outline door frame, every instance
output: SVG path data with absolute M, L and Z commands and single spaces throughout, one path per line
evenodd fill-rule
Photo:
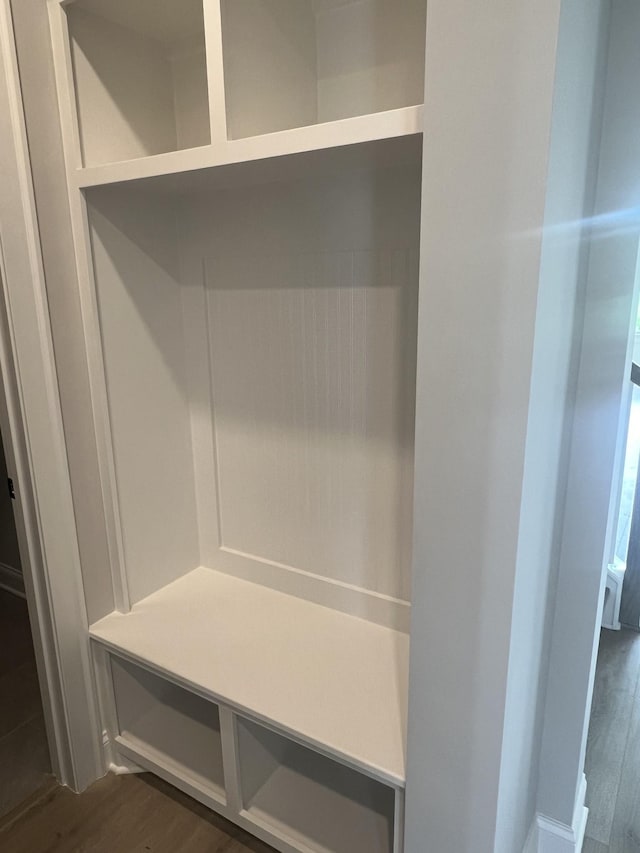
M 60 782 L 79 792 L 105 772 L 99 714 L 92 671 L 87 618 L 71 486 L 55 362 L 16 51 L 10 0 L 0 0 L 0 102 L 7 106 L 5 127 L 0 123 L 0 161 L 8 165 L 0 201 L 0 423 L 9 474 L 15 483 L 16 498 L 14 510 L 53 771 Z

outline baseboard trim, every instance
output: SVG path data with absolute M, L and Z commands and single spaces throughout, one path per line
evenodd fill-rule
M 109 765 L 109 772 L 115 775 L 131 775 L 140 774 L 146 772 L 143 768 L 133 762 L 119 756 L 119 763 L 111 762 Z
M 103 729 L 102 740 L 103 748 L 106 758 L 106 764 L 108 771 L 116 775 L 121 775 L 138 774 L 144 772 L 143 768 L 127 757 L 119 753 L 110 757 L 115 750 L 112 750 L 112 746 L 116 746 L 112 742 L 107 731 Z
M 588 810 L 585 805 L 586 793 L 586 778 L 583 776 L 576 802 L 572 825 L 566 825 L 539 813 L 535 817 L 522 853 L 580 853 L 584 839 L 588 814 Z
M 0 588 L 19 596 L 25 598 L 24 580 L 21 571 L 4 563 L 0 563 Z

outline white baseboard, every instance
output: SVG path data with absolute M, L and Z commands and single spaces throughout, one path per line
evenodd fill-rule
M 123 775 L 140 774 L 146 772 L 143 768 L 131 761 L 123 759 L 120 759 L 120 763 L 111 762 L 109 766 L 109 771 L 115 775 Z
M 23 598 L 25 597 L 24 580 L 21 571 L 1 562 L 0 564 L 0 588 L 4 589 Z
M 119 754 L 113 755 L 112 743 L 107 731 L 103 729 L 102 739 L 103 749 L 105 753 L 107 770 L 115 775 L 123 775 L 143 773 L 143 768 L 125 756 Z
M 586 778 L 583 776 L 576 803 L 572 825 L 566 825 L 539 813 L 535 817 L 524 848 L 523 853 L 581 853 L 589 810 L 585 807 L 586 789 Z

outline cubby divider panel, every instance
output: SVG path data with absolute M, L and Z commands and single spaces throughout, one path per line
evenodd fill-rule
M 81 151 L 84 166 L 100 165 L 209 144 L 210 140 L 207 71 L 204 31 L 203 0 L 75 0 L 66 6 Z
M 292 845 L 323 853 L 393 853 L 395 789 L 248 720 L 238 719 L 238 743 L 243 807 L 246 815 Z
M 111 667 L 119 737 L 130 746 L 140 744 L 151 749 L 154 754 L 164 757 L 169 765 L 187 780 L 194 780 L 201 787 L 209 790 L 219 798 L 224 796 L 224 782 L 219 710 L 217 705 L 162 677 L 119 657 L 111 656 Z

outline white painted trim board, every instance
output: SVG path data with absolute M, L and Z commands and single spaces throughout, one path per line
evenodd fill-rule
M 86 613 L 74 514 L 37 220 L 10 1 L 0 0 L 0 57 L 3 67 L 0 85 L 5 86 L 8 108 L 5 113 L 10 132 L 0 138 L 0 152 L 7 167 L 3 191 L 4 204 L 9 205 L 10 215 L 2 211 L 2 296 L 0 352 L 3 392 L 0 396 L 0 412 L 8 472 L 17 487 L 15 513 L 21 559 L 54 772 L 62 783 L 80 791 L 104 772 L 99 746 L 99 721 L 93 688 Z
M 129 593 L 123 554 L 122 535 L 116 489 L 108 405 L 104 380 L 104 364 L 99 332 L 99 322 L 95 293 L 86 202 L 82 194 L 69 184 L 69 177 L 82 163 L 77 113 L 73 91 L 73 74 L 69 45 L 69 35 L 63 8 L 59 0 L 50 0 L 48 7 L 64 155 L 68 187 L 68 194 L 85 343 L 90 380 L 91 402 L 100 476 L 100 487 L 107 532 L 107 539 L 110 556 L 113 592 L 116 607 L 125 611 L 129 609 Z

